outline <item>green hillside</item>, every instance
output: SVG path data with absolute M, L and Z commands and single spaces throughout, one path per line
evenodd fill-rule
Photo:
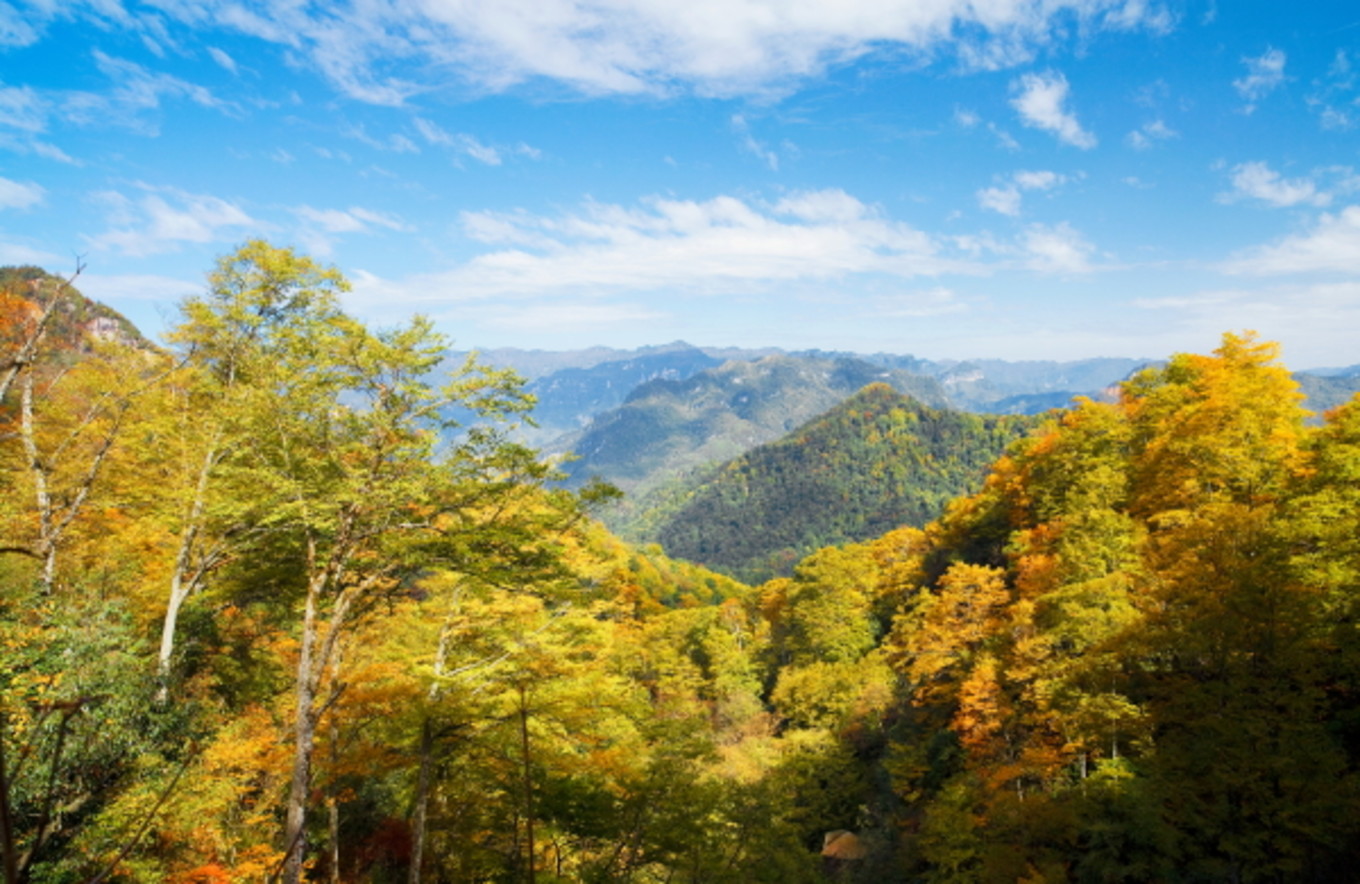
M 698 562 L 755 581 L 786 572 L 799 558 L 818 547 L 866 539 L 903 525 L 920 526 L 940 515 L 949 499 L 977 490 L 985 471 L 1010 441 L 1034 425 L 1032 418 L 984 416 L 931 408 L 880 383 L 869 385 L 842 404 L 779 441 L 755 449 L 727 464 L 693 491 L 675 513 L 656 528 L 655 539 L 673 556 Z

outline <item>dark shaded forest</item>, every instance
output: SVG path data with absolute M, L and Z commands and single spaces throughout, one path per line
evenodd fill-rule
M 7 274 L 0 307 L 0 731 L 0 845 L 6 882 L 821 882 L 1263 882 L 1347 880 L 1360 844 L 1360 399 L 1311 424 L 1273 344 L 1229 333 L 1213 355 L 1181 354 L 1128 380 L 1114 403 L 1083 402 L 1048 415 L 991 464 L 976 492 L 944 502 L 940 484 L 953 467 L 977 469 L 969 434 L 1012 435 L 1019 425 L 988 418 L 944 419 L 871 387 L 834 419 L 834 485 L 816 486 L 811 465 L 760 506 L 854 512 L 862 496 L 900 490 L 944 511 L 921 527 L 890 525 L 864 540 L 812 550 L 788 575 L 754 586 L 613 538 L 590 514 L 616 493 L 601 486 L 565 491 L 556 467 L 514 441 L 513 428 L 534 406 L 517 377 L 468 360 L 452 377 L 437 374 L 449 344 L 423 319 L 374 331 L 340 309 L 344 278 L 298 253 L 254 241 L 218 261 L 204 293 L 185 302 L 164 351 L 97 318 L 71 282 L 26 268 Z M 743 527 L 697 511 L 703 530 L 740 534 Z M 936 439 L 938 450 L 891 445 Z

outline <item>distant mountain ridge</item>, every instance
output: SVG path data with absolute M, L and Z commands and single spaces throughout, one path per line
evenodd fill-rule
M 550 446 L 557 437 L 583 430 L 594 417 L 622 405 L 640 386 L 655 380 L 683 381 L 702 371 L 722 364 L 722 360 L 697 348 L 686 347 L 681 349 L 662 349 L 658 352 L 642 354 L 628 359 L 603 362 L 592 366 L 563 368 L 529 382 L 525 389 L 539 400 L 533 416 L 539 426 L 535 436 Z
M 682 379 L 654 379 L 635 389 L 621 406 L 596 417 L 579 435 L 560 441 L 564 449 L 573 451 L 578 459 L 566 466 L 574 482 L 598 475 L 630 492 L 643 493 L 691 470 L 731 459 L 757 445 L 774 440 L 832 408 L 870 383 L 881 382 L 930 404 L 945 405 L 944 393 L 933 379 L 852 359 L 817 359 L 778 354 L 750 362 L 733 360 Z
M 775 355 L 818 360 L 849 359 L 935 379 L 951 407 L 981 413 L 1036 413 L 1066 404 L 1074 395 L 1101 397 L 1111 386 L 1154 361 L 1146 359 L 1098 358 L 1070 361 L 1011 361 L 993 359 L 929 360 L 906 354 L 877 353 L 869 354 L 821 350 L 786 351 L 777 348 L 697 347 L 680 340 L 669 344 L 624 350 L 601 347 L 562 352 L 506 348 L 478 351 L 479 358 L 495 366 L 515 369 L 529 381 L 529 390 L 540 396 L 539 421 L 546 427 L 573 430 L 597 404 L 622 404 L 626 389 L 621 396 L 618 389 L 653 366 L 667 366 L 664 378 L 683 381 L 697 372 L 729 360 L 752 361 Z

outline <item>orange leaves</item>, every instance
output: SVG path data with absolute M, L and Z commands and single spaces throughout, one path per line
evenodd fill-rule
M 228 869 L 218 863 L 214 862 L 196 867 L 171 878 L 169 884 L 233 884 L 234 880 Z

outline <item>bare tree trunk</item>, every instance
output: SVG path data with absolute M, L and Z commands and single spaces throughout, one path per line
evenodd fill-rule
M 191 576 L 192 564 L 206 504 L 207 490 L 213 468 L 218 461 L 218 438 L 212 442 L 201 466 L 192 502 L 181 534 L 171 577 L 170 589 L 159 649 L 157 671 L 161 685 L 156 699 L 162 703 L 167 702 L 178 615 L 183 604 L 201 581 L 205 569 L 199 568 Z
M 39 519 L 39 534 L 36 552 L 42 563 L 41 577 L 44 594 L 50 595 L 54 588 L 56 547 L 54 535 L 53 515 L 54 509 L 47 481 L 47 467 L 43 464 L 37 449 L 33 405 L 33 375 L 29 373 L 24 375 L 21 387 L 20 433 L 29 470 L 32 476 Z
M 59 546 L 66 531 L 83 509 L 118 435 L 122 421 L 130 404 L 130 396 L 116 398 L 110 410 L 106 404 L 111 395 L 103 397 L 83 418 L 79 429 L 68 437 L 68 442 L 82 430 L 95 422 L 101 414 L 112 413 L 112 424 L 104 433 L 90 459 L 88 466 L 72 488 L 56 494 L 52 491 L 49 480 L 57 465 L 44 459 L 37 447 L 37 433 L 33 408 L 33 374 L 25 373 L 21 387 L 20 420 L 20 435 L 28 468 L 33 480 L 39 519 L 39 533 L 33 554 L 42 561 L 41 581 L 43 595 L 51 595 L 55 588 L 56 559 Z M 56 448 L 52 458 L 59 457 L 64 443 Z

